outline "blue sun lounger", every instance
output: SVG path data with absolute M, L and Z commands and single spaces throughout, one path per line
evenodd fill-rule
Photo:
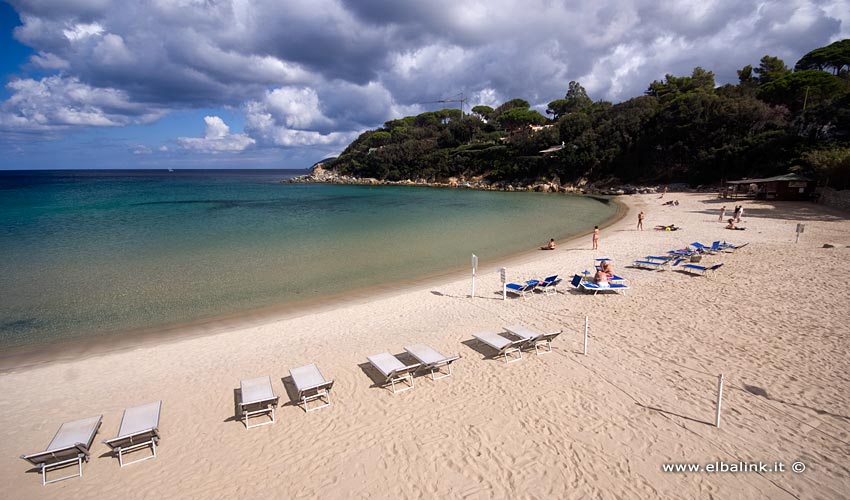
M 537 289 L 548 295 L 552 295 L 557 293 L 557 285 L 561 283 L 562 279 L 557 277 L 559 275 L 553 275 L 545 278 L 537 284 Z
M 693 242 L 689 245 L 693 247 L 700 253 L 703 254 L 712 254 L 716 253 L 717 249 L 713 244 L 711 248 L 698 242 Z
M 682 271 L 692 274 L 699 274 L 706 275 L 709 273 L 713 274 L 716 270 L 724 265 L 723 263 L 719 263 L 709 267 L 692 264 L 686 264 L 682 266 Z
M 636 267 L 644 269 L 658 270 L 670 263 L 673 257 L 666 257 L 662 258 L 650 256 L 647 256 L 642 259 L 634 260 L 633 265 Z
M 607 286 L 589 282 L 583 281 L 581 275 L 575 274 L 572 280 L 571 284 L 581 291 L 586 292 L 591 292 L 595 295 L 601 291 L 606 291 L 610 290 L 615 292 L 628 290 L 629 286 L 625 284 L 615 283 L 608 283 Z
M 509 283 L 505 285 L 507 292 L 517 295 L 523 298 L 523 299 L 527 299 L 531 297 L 534 289 L 537 285 L 537 280 L 533 280 L 530 282 L 522 285 L 514 283 Z

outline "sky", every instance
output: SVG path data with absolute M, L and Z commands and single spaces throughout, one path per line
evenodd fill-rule
M 476 105 L 496 106 L 513 98 L 523 98 L 544 114 L 549 101 L 564 97 L 570 81 L 580 81 L 592 99 L 620 102 L 642 94 L 651 82 L 667 75 L 689 75 L 696 65 L 715 72 L 717 84 L 737 83 L 736 70 L 772 54 L 791 66 L 808 51 L 850 36 L 850 0 L 578 0 L 141 0 L 12 0 L 0 3 L 0 169 L 139 168 L 305 168 L 322 159 L 339 154 L 356 136 L 389 120 L 460 104 L 434 102 L 465 97 L 467 110 Z

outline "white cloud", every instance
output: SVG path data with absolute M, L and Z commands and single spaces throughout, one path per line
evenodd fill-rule
M 203 153 L 240 152 L 255 144 L 255 140 L 244 134 L 231 134 L 229 127 L 219 116 L 206 116 L 204 119 L 206 126 L 204 137 L 199 138 L 181 137 L 177 139 L 178 144 L 184 149 Z
M 329 119 L 322 114 L 318 95 L 314 89 L 308 88 L 283 87 L 267 92 L 264 100 L 265 108 L 275 117 L 276 121 L 289 128 L 302 129 L 326 126 L 332 123 Z
M 51 70 L 61 70 L 70 68 L 70 64 L 65 60 L 49 52 L 39 52 L 39 53 L 30 57 L 30 62 L 39 68 Z
M 99 23 L 91 23 L 89 24 L 75 24 L 69 28 L 63 30 L 62 32 L 67 39 L 72 42 L 77 42 L 89 37 L 99 35 L 105 30 Z
M 109 33 L 105 35 L 97 44 L 93 50 L 93 57 L 101 64 L 108 65 L 127 64 L 132 62 L 133 58 L 124 41 L 121 36 Z
M 28 130 L 53 130 L 75 126 L 118 126 L 136 123 L 148 123 L 157 119 L 166 114 L 164 109 L 131 102 L 124 91 L 112 88 L 96 88 L 83 83 L 76 78 L 57 75 L 36 80 L 32 79 L 21 79 L 10 82 L 6 87 L 13 95 L 0 105 L 0 128 Z

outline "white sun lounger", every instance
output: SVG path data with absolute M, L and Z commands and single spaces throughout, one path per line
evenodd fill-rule
M 545 354 L 552 351 L 551 344 L 553 339 L 563 332 L 560 330 L 553 332 L 542 332 L 520 325 L 504 327 L 507 332 L 526 341 L 526 345 L 530 347 L 533 346 L 537 355 Z M 545 350 L 540 347 L 545 345 Z
M 385 378 L 383 385 L 385 387 L 389 384 L 393 393 L 402 392 L 414 388 L 413 372 L 421 366 L 418 362 L 412 365 L 406 365 L 389 353 L 382 353 L 367 357 L 369 361 Z M 395 384 L 404 382 L 408 385 L 402 389 L 396 390 Z
M 239 403 L 241 413 L 247 430 L 253 427 L 275 423 L 275 409 L 278 403 L 278 396 L 275 395 L 272 388 L 270 377 L 266 376 L 248 380 L 241 380 L 241 400 Z M 264 414 L 269 413 L 272 421 L 249 425 L 249 418 L 256 415 Z M 250 407 L 256 407 L 251 411 Z
M 527 339 L 512 340 L 500 334 L 491 332 L 479 332 L 472 335 L 476 339 L 496 350 L 498 352 L 492 357 L 504 356 L 505 362 L 507 363 L 522 360 L 522 348 L 527 343 Z M 512 353 L 517 355 L 514 359 L 510 359 Z
M 436 380 L 452 376 L 452 371 L 451 364 L 460 358 L 460 355 L 449 357 L 445 356 L 429 346 L 422 344 L 416 344 L 403 348 L 410 354 L 419 361 L 424 369 L 429 369 L 431 374 L 432 380 Z M 448 369 L 447 373 L 440 371 L 444 366 Z M 437 376 L 438 372 L 442 375 Z
M 119 463 L 121 467 L 156 457 L 156 447 L 160 438 L 158 430 L 161 410 L 161 401 L 156 402 L 125 409 L 119 429 L 117 437 L 111 439 L 103 440 L 103 443 L 111 447 L 113 451 L 118 453 Z M 130 452 L 150 446 L 152 455 L 128 462 L 124 462 L 124 453 Z
M 298 392 L 298 396 L 303 405 L 305 412 L 311 411 L 326 407 L 331 405 L 330 392 L 334 383 L 334 379 L 329 381 L 325 379 L 315 364 L 311 364 L 297 368 L 291 369 L 290 375 Z M 307 403 L 312 400 L 319 400 L 321 404 L 310 408 Z
M 75 477 L 82 477 L 82 462 L 90 460 L 90 450 L 95 436 L 102 422 L 102 415 L 62 424 L 53 438 L 44 451 L 19 457 L 41 468 L 43 485 Z M 46 481 L 46 474 L 48 470 L 69 466 L 76 462 L 77 466 L 77 473 Z

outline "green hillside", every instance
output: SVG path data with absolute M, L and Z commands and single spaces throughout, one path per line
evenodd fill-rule
M 738 71 L 739 84 L 715 87 L 714 73 L 697 66 L 689 76 L 666 75 L 664 80 L 650 82 L 644 95 L 615 104 L 592 100 L 578 82 L 569 82 L 565 97 L 549 102 L 545 116 L 531 108 L 527 101 L 515 98 L 494 109 L 486 106 L 475 106 L 470 114 L 463 115 L 459 109 L 445 109 L 386 122 L 381 128 L 363 133 L 336 159 L 324 165 L 343 175 L 392 181 L 409 179 L 439 182 L 451 177 L 466 178 L 481 177 L 491 182 L 530 184 L 557 179 L 564 185 L 583 179 L 599 182 L 683 182 L 703 184 L 747 176 L 771 176 L 793 171 L 815 176 L 838 188 L 850 186 L 850 40 L 843 40 L 808 53 L 791 70 L 778 57 L 764 56 L 756 67 L 747 66 Z

